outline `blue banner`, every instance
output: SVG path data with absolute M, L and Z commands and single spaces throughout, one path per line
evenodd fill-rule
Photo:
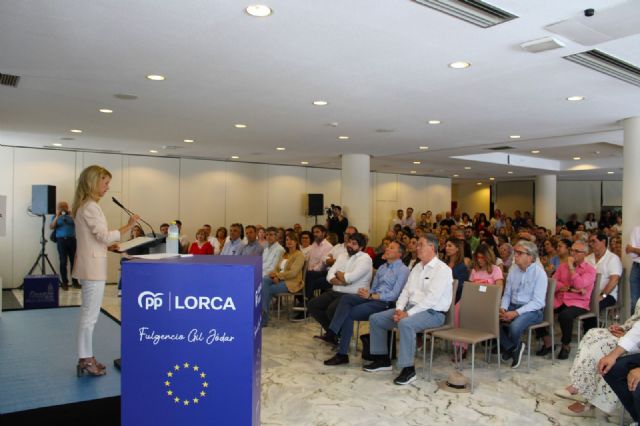
M 138 260 L 122 263 L 122 425 L 258 425 L 260 420 L 261 282 L 262 258 L 251 256 L 196 256 L 158 261 Z

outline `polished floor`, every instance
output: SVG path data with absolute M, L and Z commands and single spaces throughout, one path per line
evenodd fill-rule
M 570 403 L 554 396 L 552 391 L 566 385 L 572 360 L 558 361 L 552 366 L 550 359 L 533 359 L 531 373 L 526 372 L 526 364 L 515 370 L 503 365 L 501 382 L 497 380 L 495 362 L 487 366 L 478 355 L 476 366 L 476 389 L 474 394 L 462 393 L 455 394 L 440 390 L 435 382 L 422 378 L 422 357 L 415 358 L 420 379 L 409 385 L 397 386 L 391 381 L 399 372 L 366 373 L 361 370 L 362 362 L 359 357 L 352 357 L 349 365 L 333 367 L 324 366 L 322 361 L 334 355 L 331 346 L 311 337 L 319 331 L 318 325 L 312 321 L 305 323 L 293 323 L 286 320 L 273 320 L 263 331 L 263 354 L 261 424 L 266 425 L 404 425 L 476 424 L 489 425 L 590 425 L 619 424 L 619 418 L 598 412 L 595 419 L 572 418 L 560 414 L 560 409 Z M 108 285 L 102 307 L 116 318 L 120 318 L 120 302 L 115 285 Z M 434 379 L 442 381 L 453 368 L 449 354 L 439 351 L 434 363 Z M 61 293 L 60 305 L 76 305 L 80 303 L 80 293 L 77 289 Z M 470 365 L 466 364 L 463 373 L 469 378 Z M 22 301 L 22 293 L 15 291 L 17 298 Z

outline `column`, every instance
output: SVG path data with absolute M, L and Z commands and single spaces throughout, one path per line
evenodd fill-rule
M 634 226 L 640 225 L 640 193 L 638 190 L 638 182 L 640 182 L 640 169 L 638 165 L 640 162 L 640 117 L 632 117 L 622 121 L 624 133 L 623 160 L 622 203 L 623 226 L 622 237 L 622 260 L 626 273 L 626 278 L 628 279 L 631 266 L 631 260 L 629 256 L 625 254 L 625 248 L 629 241 L 630 232 Z M 622 315 L 622 319 L 626 319 L 632 306 L 628 306 L 623 310 L 626 315 Z M 629 299 L 624 303 L 630 305 Z
M 343 209 L 343 213 L 347 216 L 350 225 L 355 226 L 360 232 L 370 235 L 371 221 L 371 214 L 370 193 L 371 189 L 370 180 L 370 156 L 366 154 L 343 154 L 342 159 L 341 188 L 341 205 Z
M 542 175 L 536 176 L 535 185 L 535 223 L 540 226 L 542 226 L 555 232 L 556 216 L 556 194 L 557 190 L 556 179 L 557 181 L 556 175 Z

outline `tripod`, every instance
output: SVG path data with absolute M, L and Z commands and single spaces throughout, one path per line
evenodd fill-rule
M 48 264 L 52 271 L 54 275 L 58 275 L 50 260 L 46 252 L 46 244 L 48 240 L 45 239 L 45 214 L 41 215 L 42 219 L 41 238 L 41 250 L 36 260 L 30 270 L 28 275 L 32 275 L 34 271 L 37 267 L 39 263 L 41 263 L 40 268 L 41 275 L 46 275 L 46 264 Z

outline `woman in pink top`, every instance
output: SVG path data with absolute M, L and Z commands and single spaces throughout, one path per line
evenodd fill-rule
M 553 276 L 556 280 L 556 292 L 554 298 L 554 310 L 558 315 L 558 320 L 562 333 L 562 347 L 558 355 L 558 359 L 568 359 L 573 327 L 573 322 L 576 317 L 589 311 L 590 298 L 596 277 L 596 269 L 584 260 L 589 251 L 583 241 L 575 241 L 571 247 L 570 253 L 565 262 L 561 262 Z M 545 329 L 540 333 L 544 338 L 544 346 L 535 354 L 543 356 L 552 351 L 550 340 Z M 558 245 L 560 255 L 562 260 L 564 248 L 570 242 L 562 240 Z
M 481 244 L 477 249 L 474 258 L 473 268 L 469 279 L 471 282 L 488 284 L 503 285 L 504 281 L 502 270 L 496 264 L 496 258 L 492 248 L 485 244 Z

